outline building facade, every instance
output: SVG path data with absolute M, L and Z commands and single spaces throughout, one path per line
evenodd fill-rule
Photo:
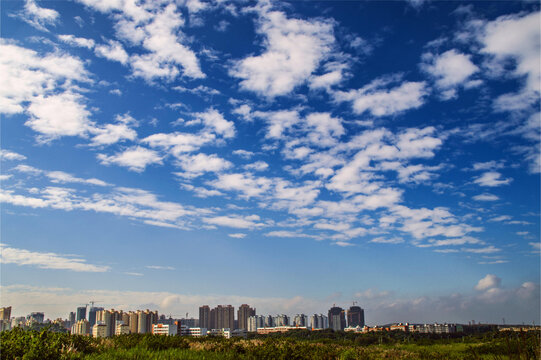
M 217 307 L 211 310 L 211 319 L 210 324 L 211 328 L 216 329 L 234 329 L 235 327 L 234 311 L 234 307 L 230 305 L 218 305 Z
M 76 321 L 77 321 L 81 320 L 86 319 L 86 306 L 82 307 L 77 307 L 76 314 Z
M 345 329 L 346 325 L 345 311 L 342 308 L 334 306 L 329 310 L 328 314 L 329 326 L 329 327 L 335 331 L 341 331 Z
M 357 306 L 352 306 L 348 309 L 347 314 L 347 323 L 348 327 L 355 327 L 360 326 L 361 328 L 364 327 L 365 323 L 364 315 L 364 311 L 361 307 Z
M 238 324 L 237 328 L 240 329 L 247 330 L 248 326 L 248 318 L 256 315 L 256 310 L 255 308 L 251 308 L 250 306 L 246 304 L 242 304 L 239 308 L 237 314 Z
M 211 328 L 210 325 L 210 308 L 208 305 L 204 305 L 200 307 L 199 308 L 199 327 L 208 329 Z

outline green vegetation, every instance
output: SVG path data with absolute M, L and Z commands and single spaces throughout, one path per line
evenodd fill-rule
M 171 337 L 145 334 L 135 334 L 96 339 L 89 337 L 53 332 L 46 329 L 40 331 L 16 329 L 0 333 L 0 355 L 2 360 L 21 359 L 27 360 L 72 359 L 98 360 L 159 359 L 185 359 L 189 360 L 210 359 L 294 359 L 338 359 L 342 360 L 359 359 L 489 359 L 497 360 L 510 359 L 541 359 L 540 349 L 541 335 L 540 331 L 520 332 L 494 332 L 464 336 L 460 334 L 449 335 L 417 334 L 409 334 L 398 332 L 359 334 L 325 331 L 318 332 L 300 331 L 292 331 L 284 334 L 254 335 L 247 339 L 227 339 L 219 337 L 194 338 L 175 336 Z

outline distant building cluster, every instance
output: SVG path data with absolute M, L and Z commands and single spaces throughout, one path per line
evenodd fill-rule
M 11 317 L 12 306 L 0 308 L 0 332 L 17 327 L 40 329 L 45 326 L 50 326 L 52 331 L 62 331 L 85 336 L 102 337 L 136 333 L 145 334 L 150 333 L 160 335 L 177 335 L 198 337 L 210 335 L 226 337 L 246 337 L 248 333 L 266 334 L 286 332 L 293 330 L 308 330 L 315 331 L 327 329 L 350 332 L 363 333 L 386 331 L 401 331 L 413 333 L 447 334 L 463 332 L 506 331 L 522 331 L 534 329 L 540 330 L 540 326 L 503 326 L 471 323 L 467 325 L 453 324 L 418 324 L 400 323 L 370 327 L 365 324 L 364 309 L 354 304 L 346 310 L 333 305 L 326 315 L 316 314 L 309 316 L 301 313 L 291 317 L 285 314 L 269 315 L 258 315 L 255 308 L 243 303 L 236 312 L 232 305 L 218 305 L 212 309 L 209 305 L 204 305 L 199 308 L 199 319 L 185 317 L 177 319 L 148 309 L 144 310 L 128 311 L 111 309 L 106 311 L 103 307 L 95 307 L 92 301 L 90 308 L 86 306 L 78 307 L 75 312 L 70 312 L 68 319 L 45 320 L 44 312 L 33 312 L 25 317 Z

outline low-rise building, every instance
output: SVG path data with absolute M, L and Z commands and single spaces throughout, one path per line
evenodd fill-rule
M 178 331 L 177 332 L 178 328 L 176 325 L 162 324 L 154 324 L 152 328 L 152 333 L 156 335 L 167 335 L 171 336 L 173 335 L 177 335 Z
M 228 328 L 224 328 L 220 329 L 212 329 L 206 334 L 216 336 L 222 336 L 228 339 L 232 337 L 242 337 L 246 338 L 247 334 L 246 330 L 242 329 L 238 329 L 232 330 Z
M 186 336 L 199 337 L 208 335 L 207 334 L 207 330 L 206 328 L 194 327 L 190 327 L 182 326 L 181 331 L 181 335 Z
M 308 327 L 286 326 L 275 326 L 277 327 L 272 327 L 258 328 L 257 331 L 258 334 L 266 334 L 280 332 L 286 332 L 292 330 L 306 330 L 307 328 Z

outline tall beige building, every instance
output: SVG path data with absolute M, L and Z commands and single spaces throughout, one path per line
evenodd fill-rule
M 91 327 L 89 322 L 85 319 L 76 322 L 72 327 L 72 334 L 81 335 L 90 335 L 91 333 Z
M 115 335 L 116 325 L 116 321 L 121 321 L 123 317 L 123 311 L 117 311 L 112 309 L 110 310 L 101 310 L 96 313 L 96 323 L 100 323 L 106 325 L 106 330 L 107 336 L 111 336 Z
M 240 329 L 247 330 L 248 328 L 248 318 L 256 315 L 256 311 L 255 308 L 251 308 L 250 306 L 246 304 L 242 304 L 239 308 L 237 314 L 238 324 L 237 328 Z
M 157 324 L 158 320 L 158 312 L 156 311 L 153 312 L 148 309 L 144 311 L 137 311 L 137 333 L 152 333 L 152 325 Z
M 96 323 L 92 328 L 92 333 L 93 337 L 97 338 L 98 337 L 109 337 L 107 327 L 106 325 L 101 323 Z
M 138 313 L 133 311 L 131 311 L 127 314 L 129 315 L 129 320 L 128 324 L 129 326 L 130 332 L 135 334 L 136 333 L 138 332 Z
M 11 306 L 7 307 L 4 307 L 0 308 L 0 331 L 9 330 L 11 329 L 11 320 L 10 322 L 11 314 Z

